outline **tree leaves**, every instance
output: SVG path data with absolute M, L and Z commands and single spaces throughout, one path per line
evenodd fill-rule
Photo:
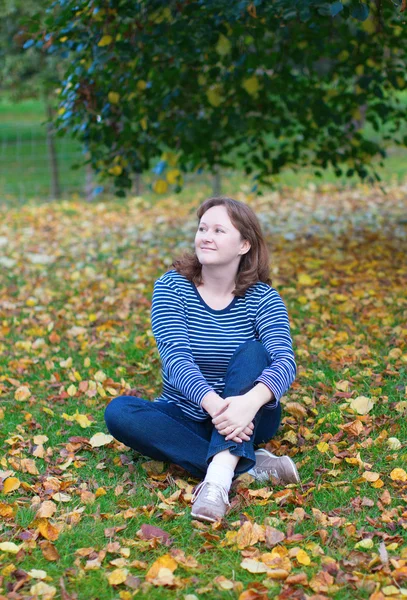
M 96 18 L 106 10 L 102 0 L 96 0 L 91 11 L 77 11 L 74 0 L 65 0 L 64 9 L 47 14 L 46 33 L 38 31 L 35 47 L 68 60 L 59 88 L 59 108 L 55 122 L 60 132 L 73 134 L 84 144 L 94 170 L 112 181 L 120 194 L 126 194 L 134 175 L 149 170 L 164 153 L 177 150 L 181 173 L 226 166 L 234 167 L 238 156 L 242 170 L 252 174 L 258 187 L 273 183 L 281 170 L 311 164 L 317 172 L 330 166 L 337 177 L 355 175 L 379 179 L 371 160 L 383 156 L 389 143 L 403 144 L 404 113 L 398 102 L 399 92 L 404 86 L 406 44 L 397 7 L 391 3 L 374 5 L 356 0 L 329 2 L 314 0 L 294 4 L 288 0 L 258 1 L 242 8 L 240 3 L 195 5 L 171 10 L 165 18 L 146 18 L 144 3 L 125 0 L 105 18 Z M 161 178 L 151 185 L 156 194 L 166 194 L 165 178 Z M 174 185 L 179 192 L 184 181 L 180 177 Z M 122 160 L 120 166 L 112 163 L 119 155 Z M 352 40 L 357 40 L 358 52 L 354 51 Z M 371 126 L 378 132 L 374 137 L 369 133 Z M 393 135 L 388 136 L 386 126 L 392 128 Z

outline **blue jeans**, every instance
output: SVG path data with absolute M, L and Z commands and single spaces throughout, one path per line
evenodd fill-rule
M 214 455 L 226 449 L 240 458 L 235 471 L 235 475 L 247 472 L 255 465 L 255 449 L 260 444 L 269 441 L 276 433 L 279 427 L 281 418 L 281 404 L 272 410 L 261 408 L 257 413 L 254 420 L 254 430 L 250 440 L 237 443 L 232 440 L 226 441 L 213 425 L 210 417 L 204 421 L 195 421 L 186 416 L 177 405 L 163 401 L 153 402 L 136 397 L 123 395 L 115 398 L 106 407 L 104 416 L 108 431 L 118 440 L 142 454 L 156 460 L 177 464 L 196 477 L 201 478 L 205 476 L 208 465 Z M 244 394 L 252 388 L 255 380 L 271 362 L 271 357 L 260 341 L 247 341 L 239 346 L 232 356 L 226 372 L 223 398 Z

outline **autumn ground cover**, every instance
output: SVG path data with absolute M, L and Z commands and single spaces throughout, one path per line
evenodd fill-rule
M 282 427 L 267 447 L 278 454 L 289 454 L 296 461 L 303 481 L 299 486 L 260 485 L 244 475 L 237 483 L 230 513 L 219 525 L 203 524 L 190 519 L 191 490 L 196 481 L 178 468 L 147 460 L 106 435 L 103 412 L 110 399 L 133 388 L 150 400 L 160 393 L 160 364 L 149 321 L 152 282 L 169 267 L 174 256 L 191 245 L 196 224 L 195 213 L 202 196 L 165 198 L 152 203 L 145 198 L 90 204 L 74 201 L 0 209 L 0 516 L 0 598 L 129 599 L 133 596 L 193 600 L 198 598 L 281 599 L 368 599 L 401 598 L 407 596 L 407 422 L 407 335 L 406 186 L 371 189 L 366 187 L 340 190 L 327 186 L 276 192 L 257 199 L 238 191 L 234 197 L 249 202 L 260 216 L 272 253 L 272 280 L 288 307 L 298 367 L 298 377 L 282 401 L 284 407 Z

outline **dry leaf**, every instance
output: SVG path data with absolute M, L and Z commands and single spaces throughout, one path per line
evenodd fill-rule
M 21 547 L 21 545 L 19 546 L 12 542 L 3 542 L 1 543 L 0 544 L 0 551 L 13 554 L 17 554 Z
M 262 562 L 255 560 L 256 559 L 245 558 L 240 564 L 241 567 L 251 573 L 265 573 L 269 571 L 268 567 Z
M 94 434 L 90 440 L 89 441 L 92 447 L 100 447 L 108 444 L 114 440 L 113 436 L 109 434 L 106 434 L 102 432 L 97 432 L 99 433 Z
M 407 474 L 405 470 L 401 468 L 396 468 L 392 470 L 390 474 L 390 478 L 395 481 L 399 481 L 406 482 L 407 480 Z
M 122 583 L 124 583 L 128 575 L 128 569 L 120 568 L 113 570 L 109 575 L 108 573 L 108 578 L 109 584 L 113 586 L 115 585 L 119 585 Z
M 374 401 L 367 397 L 363 396 L 359 396 L 350 400 L 349 405 L 351 409 L 355 412 L 360 415 L 365 415 L 370 412 L 374 405 Z
M 7 494 L 18 489 L 20 487 L 21 483 L 19 479 L 15 477 L 8 477 L 4 482 L 3 489 L 3 493 Z

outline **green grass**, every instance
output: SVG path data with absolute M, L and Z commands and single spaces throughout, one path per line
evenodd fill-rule
M 407 429 L 406 413 L 395 409 L 398 402 L 405 401 L 407 362 L 389 357 L 389 349 L 397 347 L 406 355 L 405 241 L 383 232 L 403 212 L 405 197 L 400 189 L 395 201 L 382 214 L 382 232 L 365 229 L 354 236 L 350 214 L 348 235 L 339 239 L 330 228 L 329 216 L 342 210 L 344 195 L 332 192 L 326 205 L 321 236 L 302 237 L 286 242 L 282 233 L 267 237 L 277 272 L 275 285 L 285 301 L 293 323 L 292 334 L 299 369 L 297 378 L 283 403 L 296 401 L 308 409 L 306 419 L 295 418 L 284 408 L 282 425 L 269 447 L 279 454 L 288 454 L 296 461 L 302 480 L 285 502 L 278 503 L 283 486 L 267 486 L 272 493 L 266 504 L 248 496 L 248 491 L 264 487 L 254 482 L 242 485 L 239 505 L 226 518 L 220 528 L 191 522 L 189 500 L 179 500 L 166 511 L 159 504 L 178 489 L 177 477 L 192 485 L 197 482 L 183 471 L 165 467 L 163 479 L 150 477 L 142 465 L 147 459 L 115 443 L 99 448 L 75 446 L 78 438 L 90 439 L 95 432 L 106 432 L 103 411 L 115 392 L 99 390 L 94 398 L 78 391 L 74 398 L 62 393 L 73 383 L 95 381 L 95 373 L 101 370 L 117 385 L 116 395 L 125 391 L 124 384 L 139 388 L 146 399 L 160 394 L 160 364 L 154 342 L 150 335 L 149 308 L 153 281 L 166 269 L 164 261 L 174 256 L 190 234 L 189 221 L 200 199 L 166 198 L 151 206 L 148 199 L 89 204 L 78 200 L 1 209 L 2 234 L 10 240 L 3 253 L 16 259 L 15 267 L 0 270 L 0 408 L 1 470 L 12 469 L 24 485 L 7 496 L 0 491 L 0 507 L 13 506 L 14 517 L 0 523 L 0 542 L 11 541 L 19 545 L 28 537 L 19 556 L 0 552 L 0 594 L 6 596 L 17 582 L 12 570 L 44 569 L 59 598 L 61 576 L 70 595 L 101 600 L 131 599 L 134 591 L 124 584 L 110 586 L 107 577 L 117 566 L 109 561 L 126 557 L 129 573 L 141 581 L 134 597 L 183 600 L 188 593 L 205 598 L 239 598 L 240 591 L 220 590 L 214 579 L 222 575 L 247 590 L 253 582 L 264 583 L 268 597 L 276 597 L 290 586 L 261 574 L 252 574 L 241 568 L 242 550 L 227 544 L 227 535 L 237 530 L 244 519 L 303 536 L 300 540 L 279 544 L 289 552 L 298 546 L 309 554 L 312 563 L 304 567 L 291 558 L 292 573 L 306 573 L 309 582 L 331 560 L 350 578 L 326 594 L 336 600 L 369 599 L 377 582 L 381 588 L 393 582 L 391 575 L 370 566 L 383 540 L 387 547 L 395 538 L 399 546 L 388 550 L 390 559 L 399 560 L 407 541 L 403 518 L 405 487 L 389 478 L 393 468 L 405 468 Z M 52 499 L 51 484 L 60 481 L 71 500 L 56 503 L 57 511 L 48 521 L 64 528 L 53 543 L 61 557 L 55 562 L 46 560 L 40 547 L 43 542 L 35 517 L 39 502 Z M 172 548 L 182 549 L 202 566 L 197 570 L 177 567 L 180 587 L 155 587 L 145 581 L 147 569 Z M 334 442 L 342 427 L 358 418 L 334 387 L 339 380 L 349 380 L 353 396 L 364 395 L 377 399 L 371 413 L 361 418 L 366 430 L 358 436 L 346 435 Z M 287 231 L 303 205 L 287 193 L 281 203 L 252 199 L 252 208 L 282 223 L 284 204 L 288 203 Z M 173 541 L 171 548 L 142 541 L 137 533 L 145 523 L 167 530 Z M 379 474 L 384 486 L 377 489 L 360 477 L 370 467 L 345 461 L 358 457 Z M 54 264 L 36 265 L 27 260 L 27 252 L 59 253 Z M 77 552 L 84 547 L 100 554 L 101 567 L 85 571 L 86 559 Z M 351 210 L 359 212 L 381 200 L 356 187 L 360 200 Z M 47 458 L 33 458 L 33 437 L 46 434 Z M 88 428 L 65 419 L 77 411 L 94 420 Z M 13 398 L 18 385 L 29 385 L 32 399 L 18 402 Z M 342 293 L 354 302 L 354 309 L 344 313 L 334 295 Z M 40 475 L 21 471 L 22 458 L 34 459 Z M 355 544 L 367 536 L 373 536 L 373 549 L 356 551 Z M 400 451 L 389 451 L 384 432 L 402 442 Z M 317 282 L 307 286 L 298 284 L 298 274 L 306 271 Z M 106 491 L 89 504 L 81 498 L 84 491 L 95 493 L 102 488 Z M 326 518 L 341 517 L 341 524 L 320 524 L 315 508 Z M 289 594 L 315 593 L 310 587 L 294 583 Z M 87 328 L 82 338 L 69 336 L 68 332 L 75 324 Z M 243 552 L 271 552 L 262 541 Z M 129 550 L 129 558 L 107 545 L 112 541 Z M 292 516 L 297 508 L 305 510 L 305 518 L 297 524 Z M 27 598 L 35 580 L 30 581 L 19 591 Z M 382 505 L 380 498 L 386 489 L 390 495 L 390 505 Z M 283 439 L 292 430 L 298 437 L 297 444 Z M 61 340 L 50 340 L 50 323 Z M 317 445 L 324 440 L 329 444 L 326 452 L 319 451 Z M 45 343 L 35 348 L 26 344 L 42 338 Z M 364 497 L 374 501 L 374 506 L 359 505 Z M 127 227 L 138 227 L 138 235 L 132 238 Z M 124 510 L 134 508 L 133 516 L 125 519 Z M 59 365 L 71 356 L 72 367 Z M 310 299 L 320 288 L 329 292 Z M 346 452 L 338 465 L 330 461 Z M 70 455 L 75 461 L 61 471 Z M 145 562 L 147 567 L 131 565 L 136 560 Z M 107 530 L 125 525 L 111 536 Z M 28 300 L 34 296 L 38 301 L 33 307 Z M 385 515 L 397 508 L 392 519 Z M 347 340 L 335 337 L 347 333 Z

